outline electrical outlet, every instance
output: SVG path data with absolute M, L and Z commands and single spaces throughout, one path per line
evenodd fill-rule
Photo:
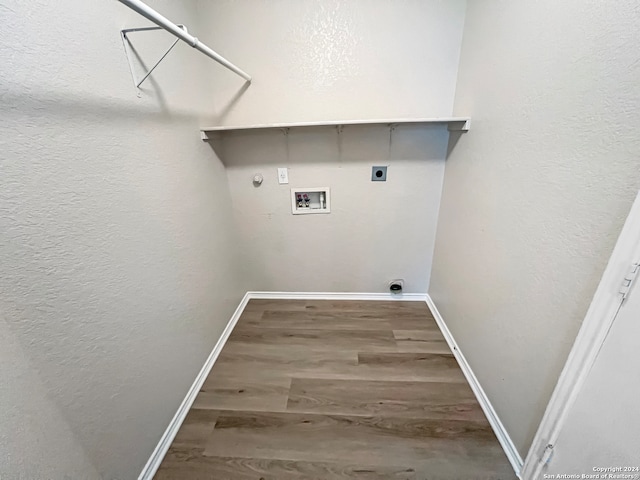
M 385 166 L 373 166 L 372 169 L 372 173 L 371 180 L 374 181 L 386 181 L 387 171 L 387 167 Z
M 278 178 L 279 184 L 287 184 L 289 183 L 288 174 L 288 169 L 286 168 L 278 168 Z

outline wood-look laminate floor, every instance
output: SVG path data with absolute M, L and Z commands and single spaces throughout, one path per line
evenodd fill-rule
M 155 479 L 286 480 L 389 479 L 410 480 L 515 479 L 515 475 L 472 392 L 424 302 L 251 300 L 219 357 L 159 469 Z

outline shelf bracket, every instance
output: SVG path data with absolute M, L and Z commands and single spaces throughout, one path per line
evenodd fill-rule
M 139 89 L 142 84 L 151 74 L 170 52 L 180 40 L 177 38 L 160 58 L 143 76 L 140 80 L 136 79 L 135 71 L 132 58 L 133 53 L 132 52 L 133 48 L 127 34 L 135 32 L 144 32 L 156 30 L 163 30 L 163 27 L 142 27 L 138 28 L 134 28 L 121 30 L 121 36 L 125 52 L 135 87 Z M 186 26 L 179 24 L 177 26 L 188 33 Z
M 470 127 L 471 120 L 468 118 L 463 120 L 457 121 L 452 121 L 448 122 L 448 131 L 453 132 L 465 132 L 469 131 Z

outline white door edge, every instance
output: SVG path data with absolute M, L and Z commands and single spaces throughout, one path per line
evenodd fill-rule
M 547 407 L 523 466 L 522 480 L 537 480 L 545 461 L 550 459 L 547 445 L 554 445 L 576 397 L 579 393 L 622 303 L 623 297 L 619 292 L 624 277 L 632 264 L 640 260 L 640 192 L 634 202 L 586 315 Z

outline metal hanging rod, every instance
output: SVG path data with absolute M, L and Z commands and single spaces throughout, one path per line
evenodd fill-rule
M 250 83 L 252 79 L 251 76 L 201 42 L 195 37 L 191 35 L 184 29 L 173 23 L 140 0 L 117 0 L 175 36 L 219 63 L 240 76 Z

